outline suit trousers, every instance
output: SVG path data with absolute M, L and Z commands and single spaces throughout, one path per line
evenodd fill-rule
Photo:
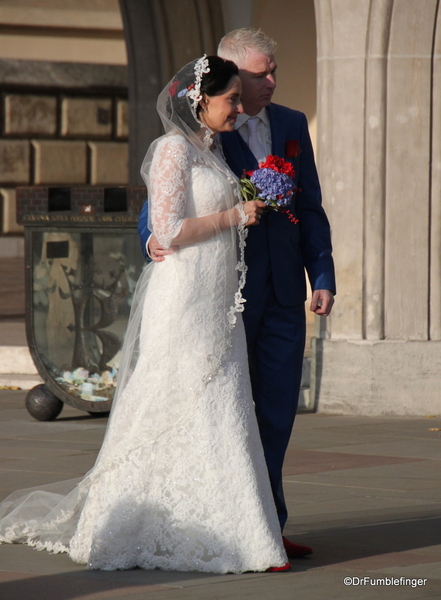
M 251 382 L 256 413 L 264 452 L 277 511 L 282 531 L 287 519 L 287 512 L 282 483 L 282 466 L 292 430 L 298 403 L 301 381 L 306 329 L 305 307 L 304 303 L 293 306 L 283 306 L 278 301 L 270 277 L 259 302 L 249 309 L 245 306 L 243 317 L 246 333 Z

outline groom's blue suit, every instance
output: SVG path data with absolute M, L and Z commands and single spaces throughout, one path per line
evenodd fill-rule
M 305 337 L 305 310 L 306 290 L 305 267 L 313 290 L 324 289 L 335 292 L 335 281 L 329 223 L 321 204 L 321 193 L 305 114 L 271 103 L 267 108 L 271 129 L 272 153 L 292 162 L 296 173 L 297 197 L 289 208 L 299 220 L 298 224 L 292 223 L 285 214 L 269 210 L 263 215 L 259 225 L 249 228 L 246 251 L 247 281 L 243 294 L 247 301 L 243 315 L 247 339 L 253 397 L 272 488 L 282 530 L 287 518 L 287 514 L 282 485 L 282 465 L 292 429 L 297 408 L 301 379 Z M 224 154 L 231 169 L 240 177 L 243 171 L 257 169 L 257 161 L 240 135 L 237 131 L 221 134 Z M 147 202 L 140 215 L 139 231 L 143 250 L 150 232 L 147 229 Z

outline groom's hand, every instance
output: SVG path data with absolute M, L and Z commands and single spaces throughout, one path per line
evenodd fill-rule
M 172 246 L 168 249 L 164 249 L 159 243 L 155 235 L 153 233 L 148 240 L 147 248 L 147 252 L 152 261 L 157 262 L 161 262 L 165 260 L 165 256 L 172 254 L 179 249 L 179 246 Z
M 328 316 L 331 312 L 334 301 L 334 296 L 332 292 L 328 290 L 322 290 L 321 289 L 313 291 L 310 307 L 311 311 L 318 315 L 324 316 Z

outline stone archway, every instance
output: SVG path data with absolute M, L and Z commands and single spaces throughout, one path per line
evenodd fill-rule
M 128 57 L 130 115 L 129 120 L 129 185 L 141 185 L 142 181 L 139 172 L 141 164 L 149 144 L 163 132 L 156 111 L 156 101 L 159 93 L 177 70 L 192 59 L 205 53 L 215 55 L 218 42 L 224 33 L 221 5 L 219 0 L 120 0 Z

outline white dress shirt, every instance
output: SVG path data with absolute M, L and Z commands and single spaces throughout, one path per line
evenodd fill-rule
M 271 155 L 272 144 L 270 124 L 266 108 L 262 108 L 260 112 L 254 116 L 259 118 L 257 129 L 257 133 L 259 140 L 266 152 L 266 156 Z M 239 133 L 248 146 L 249 140 L 249 130 L 247 122 L 251 117 L 245 113 L 242 113 L 238 115 L 235 125 L 235 128 Z

